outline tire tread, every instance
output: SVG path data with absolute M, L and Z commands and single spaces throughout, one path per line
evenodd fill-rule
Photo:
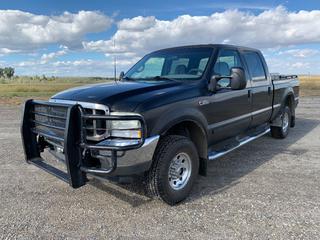
M 160 198 L 170 205 L 176 204 L 177 202 L 172 200 L 161 187 L 161 181 L 165 181 L 159 175 L 160 170 L 163 166 L 162 165 L 166 163 L 165 157 L 172 146 L 174 146 L 177 142 L 186 141 L 190 141 L 189 139 L 183 136 L 177 135 L 170 135 L 166 136 L 163 136 L 160 141 L 158 145 L 154 154 L 153 161 L 150 169 L 148 173 L 147 173 L 145 186 L 146 188 L 146 193 L 149 197 L 153 197 Z

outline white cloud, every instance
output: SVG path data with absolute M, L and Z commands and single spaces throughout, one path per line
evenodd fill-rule
M 47 63 L 60 56 L 62 56 L 66 54 L 67 54 L 67 50 L 65 48 L 64 50 L 60 50 L 56 52 L 52 52 L 47 54 L 43 54 L 41 57 L 41 64 L 43 64 Z
M 216 12 L 209 16 L 198 16 L 182 15 L 170 21 L 166 20 L 160 20 L 153 17 L 137 17 L 130 19 L 125 19 L 119 22 L 117 32 L 113 35 L 112 39 L 106 40 L 83 42 L 83 47 L 89 51 L 98 51 L 110 53 L 115 52 L 119 53 L 130 52 L 134 52 L 138 54 L 145 53 L 152 50 L 179 45 L 210 43 L 226 43 L 264 48 L 270 48 L 300 44 L 315 43 L 320 43 L 320 10 L 292 12 L 287 11 L 284 7 L 280 6 L 274 9 L 266 10 L 256 15 L 246 11 L 233 10 L 229 10 L 222 12 Z M 113 47 L 113 39 L 116 43 L 116 48 Z
M 279 55 L 288 55 L 299 58 L 305 58 L 314 56 L 318 54 L 319 54 L 320 51 L 315 49 L 289 49 L 291 50 L 281 51 L 280 50 Z
M 20 52 L 19 51 L 6 48 L 0 48 L 0 54 L 4 55 L 14 53 Z
M 94 61 L 90 59 L 80 59 L 82 60 L 68 61 L 57 61 L 52 64 L 52 65 L 57 67 L 62 66 L 93 66 L 93 64 L 97 64 L 98 62 L 98 65 L 102 65 L 100 64 L 104 62 L 102 62 Z
M 122 20 L 118 23 L 118 28 L 122 30 L 135 31 L 142 31 L 146 29 L 150 28 L 154 26 L 156 22 L 156 18 L 153 16 L 145 17 L 139 16 L 131 19 L 127 18 Z
M 228 10 L 221 12 L 216 12 L 207 16 L 198 16 L 182 15 L 170 20 L 162 20 L 152 16 L 145 17 L 139 16 L 120 20 L 117 24 L 117 30 L 111 38 L 94 41 L 83 41 L 88 33 L 103 32 L 109 28 L 113 22 L 111 18 L 99 12 L 91 11 L 80 11 L 76 13 L 66 12 L 57 16 L 38 15 L 21 11 L 9 10 L 0 10 L 0 56 L 19 52 L 36 54 L 30 58 L 15 64 L 17 72 L 23 74 L 47 74 L 54 73 L 58 75 L 86 75 L 105 76 L 112 75 L 113 69 L 112 56 L 116 54 L 119 71 L 126 70 L 143 55 L 151 51 L 167 47 L 192 44 L 223 43 L 256 47 L 260 48 L 265 53 L 272 72 L 295 73 L 301 73 L 305 69 L 320 72 L 320 66 L 316 61 L 319 55 L 320 33 L 320 10 L 291 12 L 280 6 L 273 9 L 265 9 L 257 14 L 242 10 Z M 89 52 L 101 52 L 105 54 L 106 61 L 88 59 L 95 55 L 74 61 L 65 61 L 62 57 L 66 54 L 72 54 L 79 45 Z M 39 49 L 52 44 L 62 45 L 58 51 L 41 55 Z M 299 45 L 309 46 L 305 49 Z
M 310 63 L 308 62 L 296 62 L 290 65 L 292 66 L 289 67 L 294 68 L 303 69 L 310 68 Z
M 56 43 L 71 46 L 76 46 L 80 44 L 86 34 L 91 33 L 104 31 L 112 25 L 112 19 L 99 12 L 91 11 L 80 11 L 77 13 L 64 12 L 63 14 L 56 16 L 52 16 L 38 15 L 17 10 L 0 10 L 0 48 L 4 48 L 18 50 L 28 50 L 37 48 L 47 44 L 51 44 Z
M 308 72 L 311 72 L 315 74 L 319 74 L 320 70 L 320 65 L 317 60 L 305 58 L 280 56 L 276 54 L 272 57 L 266 57 L 266 59 L 270 72 L 274 73 L 291 74 L 304 74 Z

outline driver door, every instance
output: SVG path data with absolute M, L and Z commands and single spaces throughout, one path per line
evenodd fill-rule
M 216 93 L 211 96 L 210 103 L 210 107 L 208 119 L 209 127 L 209 132 L 211 136 L 209 139 L 209 145 L 216 143 L 218 141 L 226 139 L 230 137 L 236 136 L 248 129 L 251 121 L 251 109 L 250 86 L 249 80 L 245 89 L 239 90 L 232 90 L 230 86 L 230 79 L 225 78 L 218 81 L 217 87 L 218 86 Z M 227 48 L 219 50 L 218 56 L 212 70 L 212 75 L 229 76 L 232 67 L 240 67 L 245 69 L 240 55 L 237 49 Z M 246 76 L 248 75 L 246 71 Z

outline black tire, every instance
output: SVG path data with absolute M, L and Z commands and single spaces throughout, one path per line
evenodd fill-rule
M 151 168 L 147 174 L 146 181 L 146 186 L 147 194 L 151 197 L 160 197 L 164 201 L 170 205 L 176 204 L 182 201 L 187 198 L 191 190 L 195 180 L 198 174 L 199 164 L 199 157 L 195 146 L 191 140 L 184 136 L 172 135 L 168 136 L 164 136 L 159 142 L 153 158 L 153 162 Z M 180 189 L 174 189 L 170 184 L 174 181 L 169 182 L 169 168 L 172 161 L 179 159 L 180 154 L 184 154 L 184 156 L 189 156 L 188 162 L 191 163 L 191 173 L 185 182 L 180 186 L 184 186 Z M 182 162 L 185 160 L 179 160 Z
M 286 138 L 289 132 L 289 131 L 291 124 L 292 119 L 291 114 L 290 108 L 288 106 L 284 106 L 286 107 L 282 110 L 281 119 L 281 127 L 272 126 L 270 127 L 271 131 L 271 134 L 273 138 L 282 139 Z M 285 121 L 285 118 L 287 118 L 288 122 Z

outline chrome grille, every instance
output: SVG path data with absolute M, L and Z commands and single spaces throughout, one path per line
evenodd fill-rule
M 86 122 L 86 134 L 87 140 L 92 141 L 100 141 L 109 136 L 107 124 L 107 120 L 99 120 L 87 119 Z M 78 104 L 82 106 L 85 112 L 85 114 L 96 115 L 107 115 L 109 114 L 109 110 L 107 106 L 100 104 L 99 104 L 84 102 L 71 101 L 67 100 L 51 99 L 50 102 L 52 102 L 64 104 Z
M 86 132 L 87 140 L 98 141 L 99 141 L 107 137 L 108 137 L 107 124 L 108 123 L 104 120 L 99 120 L 87 119 L 86 122 L 85 127 L 86 125 Z M 84 108 L 86 114 L 93 115 L 106 115 L 106 112 L 103 110 L 96 109 Z

